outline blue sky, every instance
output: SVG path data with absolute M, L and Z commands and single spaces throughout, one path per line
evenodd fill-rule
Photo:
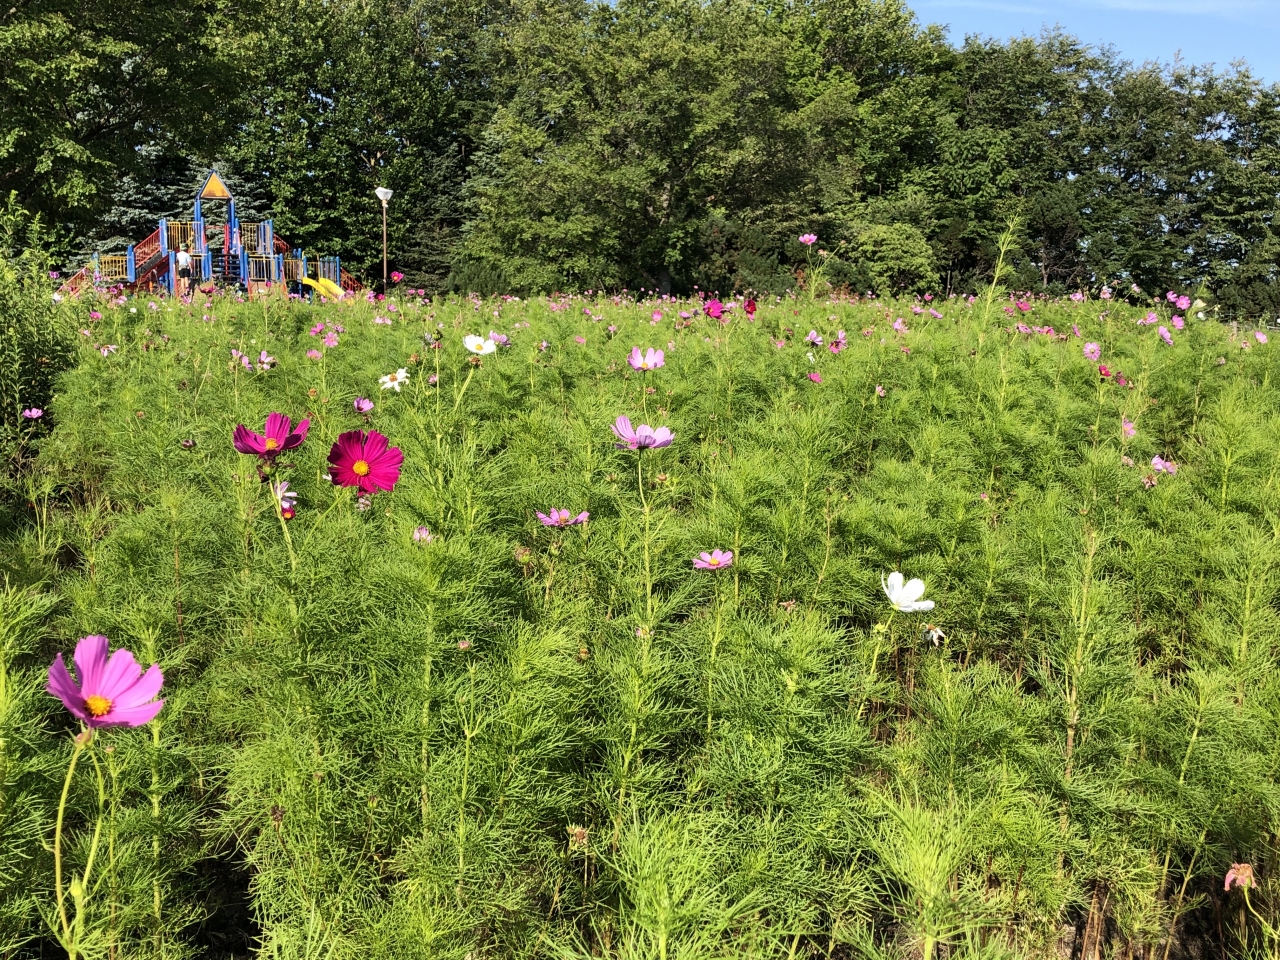
M 948 25 L 952 43 L 960 43 L 970 32 L 1002 39 L 1023 34 L 1038 35 L 1043 26 L 1059 25 L 1089 44 L 1111 43 L 1124 58 L 1140 63 L 1146 60 L 1169 62 L 1180 52 L 1185 63 L 1215 63 L 1222 69 L 1236 59 L 1246 59 L 1255 75 L 1270 83 L 1280 82 L 1280 0 L 1056 0 L 914 0 L 911 5 L 921 22 Z

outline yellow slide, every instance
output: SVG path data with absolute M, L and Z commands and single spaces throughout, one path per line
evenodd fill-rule
M 322 295 L 329 299 L 334 300 L 340 299 L 344 296 L 344 291 L 329 279 L 323 277 L 318 279 L 306 278 L 302 278 L 301 282 L 306 285 L 318 290 Z

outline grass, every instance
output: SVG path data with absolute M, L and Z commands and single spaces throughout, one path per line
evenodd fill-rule
M 1032 957 L 1181 957 L 1206 948 L 1230 957 L 1276 956 L 1280 461 L 1275 346 L 1198 317 L 1163 342 L 1144 305 L 1036 301 L 1026 304 L 771 301 L 719 324 L 684 303 L 625 299 L 437 300 L 401 294 L 386 304 L 136 300 L 59 308 L 89 331 L 45 418 L 30 425 L 4 547 L 0 601 L 0 943 L 12 957 L 52 951 L 52 819 L 75 727 L 41 685 L 50 658 L 99 632 L 165 669 L 165 708 L 149 728 L 106 731 L 88 751 L 103 771 L 106 801 L 82 769 L 70 797 L 68 862 L 82 870 L 95 824 L 105 838 L 85 904 L 85 956 L 444 957 Z M 300 499 L 286 545 L 268 488 L 229 441 L 237 422 L 258 430 L 271 410 L 312 421 L 286 472 Z M 374 428 L 405 453 L 400 483 L 363 504 L 326 480 L 326 454 L 340 431 Z M 616 416 L 672 428 L 672 446 L 640 453 L 614 448 Z M 894 613 L 880 585 L 890 570 L 925 580 L 930 613 Z M 462 335 L 504 332 L 512 343 L 472 365 Z M 1260 878 L 1248 901 L 1221 881 L 1232 862 L 1251 862 Z M 625 362 L 632 345 L 665 349 L 665 366 L 641 375 Z M 559 530 L 536 522 L 552 506 L 591 513 L 586 525 Z M 734 551 L 730 568 L 695 571 L 691 559 L 714 548 Z M 246 372 L 231 350 L 278 359 L 272 370 Z M 1085 343 L 1132 386 L 1100 378 Z M 378 378 L 405 367 L 402 391 L 379 390 Z M 1177 462 L 1177 474 L 1153 472 L 1154 456 Z

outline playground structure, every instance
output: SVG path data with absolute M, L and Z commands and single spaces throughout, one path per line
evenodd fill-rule
M 232 195 L 216 170 L 210 170 L 194 201 L 191 220 L 160 219 L 156 230 L 137 244 L 130 245 L 124 254 L 95 254 L 88 264 L 62 284 L 61 293 L 74 295 L 101 283 L 120 284 L 134 293 L 166 290 L 169 294 L 180 293 L 175 255 L 185 247 L 192 256 L 192 277 L 198 285 L 211 283 L 243 287 L 251 296 L 277 284 L 313 288 L 330 297 L 337 291 L 359 291 L 363 286 L 341 266 L 338 256 L 309 256 L 277 236 L 271 219 L 250 223 L 239 220 Z M 226 221 L 222 224 L 206 224 L 202 204 L 207 201 L 226 201 Z

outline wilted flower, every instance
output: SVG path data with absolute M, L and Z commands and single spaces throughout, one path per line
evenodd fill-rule
M 560 508 L 552 508 L 548 515 L 535 511 L 537 517 L 544 526 L 565 527 L 585 523 L 589 518 L 589 513 L 584 511 L 576 516 L 572 516 L 569 510 Z
M 356 413 L 363 414 L 367 414 L 373 410 L 374 404 L 371 400 L 361 397 L 357 397 L 354 401 L 353 406 Z
M 108 657 L 109 640 L 103 635 L 89 635 L 78 642 L 75 652 L 76 680 L 72 678 L 59 652 L 49 670 L 46 691 L 59 698 L 71 713 L 91 728 L 110 726 L 140 726 L 152 720 L 164 705 L 164 700 L 155 700 L 164 680 L 160 668 L 153 664 L 144 674 L 130 651 L 120 648 Z
M 271 485 L 272 492 L 279 504 L 281 515 L 287 520 L 294 518 L 297 494 L 288 489 L 289 485 L 287 481 L 280 481 Z
M 905 613 L 922 612 L 934 609 L 934 601 L 922 599 L 925 589 L 925 583 L 919 579 L 913 579 L 904 583 L 904 577 L 900 572 L 894 571 L 885 579 L 882 575 L 882 588 L 894 609 Z
M 655 429 L 644 423 L 633 429 L 631 422 L 627 416 L 619 416 L 612 426 L 612 430 L 621 442 L 615 445 L 619 449 L 628 449 L 659 448 L 668 446 L 673 442 L 674 436 L 670 429 L 664 426 Z
M 372 493 L 378 490 L 392 490 L 399 478 L 403 455 L 398 448 L 388 447 L 388 439 L 376 431 L 365 432 L 357 430 L 341 433 L 333 445 L 327 459 L 332 468 L 331 477 L 333 484 L 341 486 L 355 486 L 365 493 Z
M 118 346 L 112 344 L 110 345 L 104 345 L 97 347 L 102 356 L 106 357 L 118 350 Z
M 659 368 L 665 365 L 665 355 L 661 349 L 649 348 L 642 354 L 640 347 L 634 346 L 628 358 L 628 362 L 632 368 L 638 371 L 645 371 Z
M 1236 886 L 1247 889 L 1255 885 L 1255 878 L 1252 866 L 1246 863 L 1233 863 L 1225 876 L 1224 885 L 1224 890 L 1230 890 L 1232 886 Z
M 716 549 L 709 553 L 704 551 L 692 561 L 695 568 L 712 570 L 726 568 L 732 564 L 734 556 L 731 551 L 723 551 Z
M 309 426 L 309 419 L 302 420 L 294 428 L 290 417 L 280 413 L 274 412 L 267 416 L 263 434 L 258 434 L 241 425 L 237 425 L 233 432 L 233 446 L 239 453 L 257 456 L 261 459 L 270 461 L 280 454 L 300 446 L 305 439 Z
M 1099 344 L 1095 342 L 1089 342 L 1084 345 L 1083 352 L 1085 358 L 1096 363 L 1100 358 L 1101 354 L 1101 348 Z
M 383 376 L 379 380 L 382 389 L 393 389 L 398 393 L 403 385 L 408 380 L 410 375 L 405 368 L 400 368 L 394 373 Z

